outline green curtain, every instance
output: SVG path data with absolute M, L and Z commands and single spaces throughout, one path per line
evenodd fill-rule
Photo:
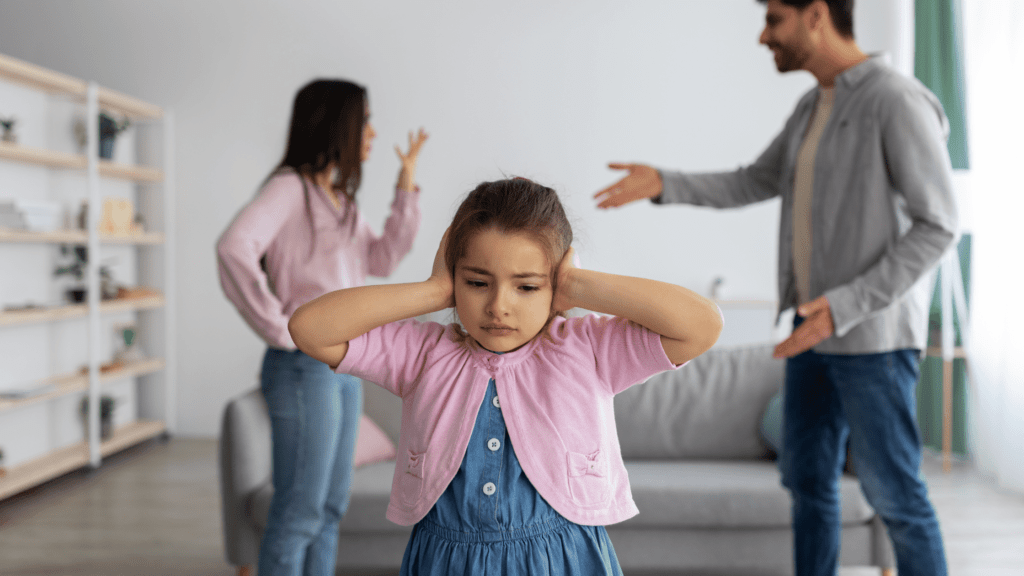
M 959 0 L 915 0 L 915 76 L 940 99 L 950 123 L 950 135 L 947 143 L 953 169 L 968 169 L 969 165 L 966 118 L 962 31 L 962 12 Z
M 942 448 L 943 363 L 941 357 L 927 356 L 921 360 L 921 373 L 916 391 L 917 403 L 917 419 L 922 441 L 925 446 L 939 452 Z M 960 455 L 967 455 L 967 375 L 966 364 L 963 359 L 955 359 L 953 365 L 952 453 Z M 930 307 L 928 346 L 937 348 L 941 343 L 942 310 L 940 294 L 941 270 L 936 270 L 937 279 Z M 956 248 L 960 265 L 960 273 L 968 306 L 971 300 L 970 268 L 972 235 L 964 232 Z M 954 314 L 954 345 L 962 346 L 961 319 Z

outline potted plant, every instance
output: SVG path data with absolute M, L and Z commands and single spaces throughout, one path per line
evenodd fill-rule
M 131 125 L 130 121 L 127 117 L 119 121 L 105 112 L 101 112 L 99 116 L 99 146 L 100 144 L 99 156 L 104 159 L 112 159 L 113 155 L 114 143 L 117 136 Z
M 117 119 L 106 112 L 101 112 L 98 117 L 99 125 L 99 157 L 108 160 L 113 158 L 114 143 L 117 136 L 131 126 L 129 118 Z M 87 130 L 84 119 L 75 120 L 73 128 L 80 149 L 84 149 L 87 142 Z
M 113 416 L 116 405 L 116 401 L 113 397 L 104 395 L 100 399 L 100 438 L 104 440 L 111 437 L 113 430 Z M 85 395 L 80 404 L 80 414 L 82 418 L 86 436 L 88 438 L 89 397 Z
M 86 297 L 86 287 L 82 284 L 88 260 L 88 254 L 87 247 L 79 245 L 75 246 L 61 245 L 61 253 L 66 259 L 70 254 L 71 262 L 62 266 L 58 266 L 54 271 L 54 276 L 70 275 L 76 282 L 76 285 L 68 289 L 65 294 L 69 302 L 80 303 L 85 301 Z
M 54 276 L 69 275 L 76 279 L 77 285 L 66 291 L 66 296 L 69 301 L 75 303 L 83 303 L 86 298 L 86 288 L 82 283 L 88 262 L 88 250 L 86 246 L 80 245 L 71 246 L 67 245 L 61 245 L 61 253 L 66 259 L 70 253 L 71 263 L 57 267 L 54 271 Z M 109 267 L 104 265 L 100 267 L 99 273 L 100 277 L 100 289 L 101 299 L 107 300 L 118 297 L 118 287 L 114 281 Z

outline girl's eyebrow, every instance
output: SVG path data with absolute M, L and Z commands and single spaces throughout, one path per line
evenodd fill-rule
M 537 272 L 526 272 L 522 273 L 513 274 L 512 278 L 516 279 L 533 278 L 547 278 L 548 275 Z M 493 274 L 486 269 L 470 266 L 460 266 L 461 270 L 488 276 L 493 276 Z

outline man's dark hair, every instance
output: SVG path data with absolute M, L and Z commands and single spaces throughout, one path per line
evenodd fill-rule
M 828 6 L 833 24 L 838 32 L 843 36 L 847 38 L 853 38 L 853 10 L 854 0 L 823 0 Z M 816 0 L 780 0 L 783 4 L 797 8 L 802 10 Z M 760 3 L 767 4 L 768 0 L 756 0 Z

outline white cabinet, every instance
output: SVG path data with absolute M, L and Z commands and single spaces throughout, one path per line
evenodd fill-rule
M 9 217 L 0 228 L 0 451 L 0 500 L 76 468 L 101 465 L 102 457 L 159 435 L 173 433 L 175 398 L 174 306 L 173 117 L 167 110 L 92 84 L 0 54 L 0 118 L 15 117 L 16 142 L 0 141 L 0 206 L 57 205 L 62 213 L 58 229 L 47 231 L 19 229 Z M 76 247 L 86 247 L 87 262 L 80 283 L 86 289 L 83 303 L 67 300 L 68 278 L 53 273 L 68 261 Z M 111 159 L 99 158 L 99 113 L 130 119 L 130 128 L 119 135 Z M 100 218 L 105 207 L 129 211 L 130 229 L 110 232 L 100 222 L 125 222 L 124 218 Z M 112 431 L 101 438 L 101 397 L 113 397 Z M 101 298 L 101 267 L 121 289 L 117 297 Z M 118 357 L 126 327 L 133 329 L 136 354 Z M 77 226 L 83 201 L 87 207 L 84 229 Z M 86 129 L 84 147 L 75 131 L 76 123 Z M 84 399 L 89 409 L 84 417 L 80 412 Z

